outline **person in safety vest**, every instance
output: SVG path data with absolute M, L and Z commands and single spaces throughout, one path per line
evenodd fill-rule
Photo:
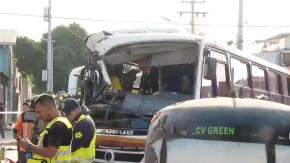
M 22 111 L 23 111 L 19 116 L 16 122 L 13 132 L 14 132 L 14 136 L 17 140 L 22 139 L 27 139 L 31 141 L 32 139 L 32 135 L 34 124 L 37 118 L 36 111 L 31 108 L 29 103 L 28 102 L 24 102 L 22 105 Z M 22 148 L 18 148 L 18 163 L 24 163 L 26 162 L 25 155 L 25 150 Z
M 19 146 L 26 149 L 26 151 L 32 151 L 32 157 L 27 160 L 27 163 L 69 163 L 71 159 L 71 147 L 70 147 L 72 139 L 72 126 L 70 122 L 65 117 L 61 117 L 60 113 L 57 108 L 55 100 L 52 95 L 43 94 L 38 97 L 35 101 L 36 112 L 38 117 L 47 123 L 45 130 L 40 134 L 38 144 L 34 145 L 27 139 L 18 141 Z
M 72 161 L 70 162 L 77 163 L 89 163 L 94 161 L 95 155 L 96 132 L 96 129 L 93 121 L 89 115 L 89 111 L 88 108 L 84 107 L 81 109 L 80 105 L 78 101 L 72 98 L 69 98 L 64 101 L 63 113 L 73 125 L 73 131 L 72 152 Z

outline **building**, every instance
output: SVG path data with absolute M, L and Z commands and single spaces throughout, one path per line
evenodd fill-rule
M 14 80 L 13 87 L 13 94 L 12 98 L 13 106 L 13 110 L 11 111 L 21 111 L 21 106 L 23 102 L 32 98 L 32 89 L 27 79 L 22 77 L 22 76 L 18 71 L 17 67 L 15 65 L 14 68 L 14 72 L 15 72 L 13 76 L 13 82 Z M 16 122 L 16 114 L 13 115 L 15 116 L 11 116 L 10 121 L 14 122 L 15 120 Z
M 282 33 L 275 36 L 268 38 L 264 40 L 259 40 L 255 42 L 263 44 L 263 48 L 262 48 L 260 53 L 253 54 L 255 55 L 266 60 L 279 65 L 282 66 L 287 67 L 290 71 L 290 33 Z
M 5 111 L 9 112 L 13 112 L 18 111 L 20 105 L 25 99 L 25 98 L 29 99 L 32 95 L 31 94 L 31 88 L 26 80 L 21 77 L 21 74 L 19 74 L 13 60 L 13 51 L 12 47 L 16 44 L 17 32 L 14 30 L 0 30 L 0 102 L 4 103 Z M 17 114 L 14 114 L 10 113 L 5 115 L 5 120 L 6 124 L 9 122 L 14 122 L 16 119 Z

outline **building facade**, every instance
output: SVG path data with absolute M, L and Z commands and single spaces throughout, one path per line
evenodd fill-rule
M 281 66 L 286 67 L 290 70 L 290 33 L 282 33 L 275 36 L 262 40 L 257 41 L 257 43 L 261 43 L 263 44 L 263 48 L 262 48 L 260 53 L 253 54 L 256 56 L 264 59 L 273 63 Z
M 27 99 L 31 98 L 32 94 L 30 85 L 25 78 L 24 80 L 18 72 L 13 60 L 13 47 L 16 43 L 17 33 L 15 30 L 0 30 L 0 100 L 4 105 L 5 111 L 7 112 L 4 117 L 5 117 L 5 123 L 7 124 L 10 122 L 15 122 L 17 116 L 16 112 L 20 109 L 20 104 Z

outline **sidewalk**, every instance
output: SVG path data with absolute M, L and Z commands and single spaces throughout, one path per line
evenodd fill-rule
M 13 133 L 12 129 L 8 128 L 6 128 L 5 131 L 5 138 L 4 139 L 0 137 L 0 142 L 4 145 L 16 145 L 16 141 L 13 137 Z
M 17 158 L 17 150 L 16 141 L 13 137 L 13 133 L 12 128 L 9 128 L 9 127 L 5 129 L 5 137 L 4 139 L 0 137 L 0 144 L 4 145 L 5 149 L 5 158 L 7 158 L 15 162 L 16 162 Z

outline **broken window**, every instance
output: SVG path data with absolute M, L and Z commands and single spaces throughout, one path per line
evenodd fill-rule
M 151 43 L 150 44 L 146 43 L 136 45 L 132 45 L 114 50 L 107 56 L 105 56 L 105 61 L 109 64 L 108 71 L 111 78 L 113 89 L 120 91 L 127 91 L 142 94 L 154 94 L 162 91 L 193 95 L 193 91 L 195 75 L 195 67 L 198 54 L 198 44 L 191 42 L 189 43 L 165 43 L 163 44 L 159 43 L 155 44 Z

